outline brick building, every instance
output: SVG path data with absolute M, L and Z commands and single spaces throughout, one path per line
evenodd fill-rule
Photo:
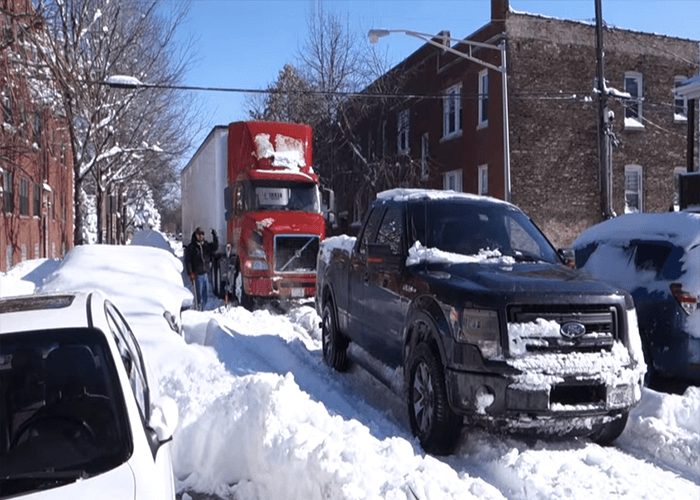
M 369 104 L 369 99 L 355 99 L 349 106 L 351 146 L 344 149 L 333 177 L 341 218 L 341 231 L 352 232 L 373 193 L 357 186 L 367 183 L 366 171 L 379 164 L 389 169 L 411 163 L 416 169 L 393 180 L 395 185 L 453 189 L 506 199 L 509 185 L 511 201 L 525 210 L 557 246 L 568 246 L 583 229 L 602 220 L 598 146 L 598 103 L 593 91 L 596 85 L 595 25 L 510 11 L 507 0 L 492 0 L 491 21 L 465 39 L 495 46 L 506 40 L 510 165 L 507 169 L 504 154 L 501 73 L 426 43 L 364 91 L 370 94 L 391 87 L 395 98 Z M 697 41 L 607 27 L 604 32 L 606 85 L 630 93 L 632 100 L 610 99 L 609 106 L 615 115 L 613 130 L 619 143 L 612 153 L 612 207 L 617 214 L 633 211 L 666 211 L 674 202 L 677 173 L 685 170 L 687 102 L 674 96 L 673 87 L 698 71 L 700 49 Z M 471 54 L 499 68 L 500 52 L 488 49 L 473 49 Z M 431 39 L 448 47 L 447 33 L 443 32 Z M 451 46 L 462 53 L 470 51 L 465 43 Z M 373 184 L 378 189 L 389 187 L 386 182 Z
M 73 178 L 70 143 L 64 117 L 59 116 L 44 100 L 46 85 L 30 79 L 18 61 L 31 61 L 31 52 L 23 44 L 25 30 L 41 28 L 29 25 L 32 6 L 31 0 L 1 0 L 0 5 L 0 25 L 3 38 L 0 47 L 0 91 L 2 99 L 2 125 L 0 129 L 0 271 L 5 271 L 25 259 L 62 257 L 72 245 L 73 231 Z

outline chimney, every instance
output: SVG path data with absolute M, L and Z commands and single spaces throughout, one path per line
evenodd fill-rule
M 491 0 L 491 22 L 501 22 L 505 21 L 507 13 L 509 12 L 509 0 Z

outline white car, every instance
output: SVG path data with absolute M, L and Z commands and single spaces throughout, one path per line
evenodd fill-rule
M 0 300 L 0 497 L 83 499 L 174 499 L 175 492 L 169 444 L 177 423 L 177 407 L 172 399 L 164 398 L 155 403 L 151 401 L 145 366 L 138 343 L 122 314 L 99 292 L 23 296 Z

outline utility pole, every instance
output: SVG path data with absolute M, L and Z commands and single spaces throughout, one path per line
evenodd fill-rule
M 602 14 L 601 0 L 595 0 L 596 28 L 597 83 L 598 99 L 598 137 L 600 176 L 601 212 L 603 219 L 609 219 L 615 215 L 612 209 L 612 165 L 611 120 L 612 114 L 608 108 L 608 91 L 605 83 Z

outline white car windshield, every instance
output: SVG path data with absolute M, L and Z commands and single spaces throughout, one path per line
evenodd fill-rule
M 132 450 L 130 435 L 128 431 L 123 394 L 117 382 L 117 373 L 106 342 L 101 333 L 85 328 L 3 334 L 0 348 L 0 496 L 10 495 L 54 487 L 107 471 L 126 461 Z

